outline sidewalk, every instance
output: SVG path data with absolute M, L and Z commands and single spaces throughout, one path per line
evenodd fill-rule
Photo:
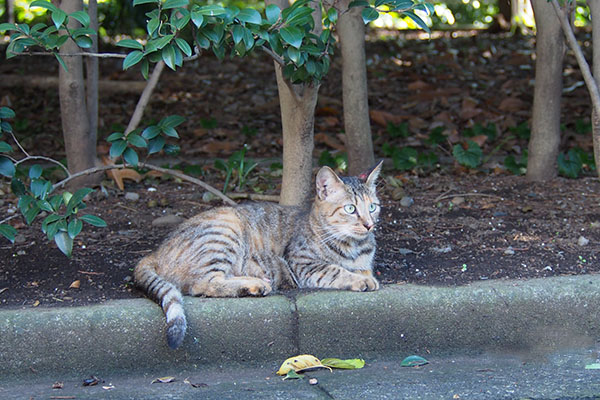
M 600 337 L 600 276 L 588 275 L 516 281 L 487 281 L 460 287 L 445 288 L 408 285 L 388 286 L 377 292 L 359 293 L 336 291 L 319 291 L 297 294 L 294 299 L 281 296 L 269 296 L 264 298 L 220 299 L 185 298 L 189 329 L 184 344 L 177 352 L 167 348 L 164 333 L 164 318 L 159 307 L 148 299 L 114 301 L 90 307 L 0 310 L 0 363 L 3 377 L 30 376 L 32 369 L 39 375 L 59 374 L 96 375 L 122 373 L 145 373 L 149 368 L 158 371 L 175 367 L 185 370 L 243 362 L 278 364 L 288 357 L 301 353 L 309 353 L 318 357 L 363 358 L 374 355 L 472 355 L 497 351 L 544 355 L 563 349 L 591 348 Z

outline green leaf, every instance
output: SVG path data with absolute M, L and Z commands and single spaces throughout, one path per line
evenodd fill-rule
M 369 7 L 370 5 L 368 1 L 364 0 L 355 0 L 351 2 L 350 3 L 348 7 L 348 8 L 357 7 Z
M 17 30 L 17 28 L 15 24 L 9 23 L 0 23 L 0 32 L 3 32 L 11 30 Z
M 26 190 L 25 186 L 21 180 L 17 178 L 13 178 L 11 182 L 11 189 L 14 194 L 19 197 L 21 197 L 25 195 L 26 194 Z
M 120 139 L 124 138 L 124 134 L 120 132 L 115 132 L 108 136 L 106 140 L 109 142 L 113 142 Z
M 171 155 L 177 155 L 180 151 L 180 146 L 173 144 L 167 144 L 164 146 L 164 150 L 166 154 Z
M 195 9 L 193 9 L 191 13 L 191 17 L 192 21 L 197 28 L 201 27 L 204 21 L 204 18 L 202 14 Z
M 407 357 L 401 362 L 401 367 L 413 367 L 422 366 L 430 363 L 425 358 L 415 355 Z
M 456 144 L 453 148 L 453 155 L 459 164 L 470 168 L 474 168 L 478 167 L 481 163 L 483 154 L 481 149 L 479 145 L 470 140 L 467 142 L 467 146 L 466 150 L 461 144 Z
M 406 15 L 411 19 L 420 27 L 424 30 L 429 33 L 430 29 L 426 23 L 416 14 L 412 11 L 406 11 L 402 12 Z
M 6 157 L 0 156 L 0 174 L 5 176 L 8 177 L 13 177 L 16 171 L 15 167 L 13 163 L 10 159 Z
M 67 17 L 66 13 L 60 9 L 55 9 L 57 10 L 52 11 L 52 15 L 51 18 L 56 28 L 59 29 Z
M 52 206 L 50 202 L 46 200 L 38 200 L 37 202 L 36 200 L 36 205 L 42 210 L 51 213 L 55 211 Z
M 13 227 L 11 225 L 5 224 L 0 224 L 0 235 L 4 236 L 7 239 L 11 242 L 14 243 L 15 237 L 17 234 L 17 230 Z
M 250 8 L 245 8 L 240 11 L 236 18 L 243 22 L 259 25 L 262 23 L 262 19 L 260 14 L 257 10 Z
M 300 48 L 304 36 L 300 29 L 292 26 L 286 26 L 280 30 L 280 34 L 283 40 L 290 45 L 298 49 Z
M 281 10 L 277 5 L 273 4 L 269 4 L 266 8 L 265 10 L 267 22 L 272 25 L 276 23 L 278 20 L 281 14 Z
M 359 369 L 364 367 L 365 363 L 364 359 L 347 359 L 343 360 L 336 358 L 326 358 L 321 360 L 321 363 L 326 366 L 333 368 L 344 369 Z
M 0 119 L 11 119 L 15 117 L 15 112 L 11 109 L 7 107 L 0 107 Z
M 302 379 L 305 377 L 302 375 L 297 373 L 295 370 L 291 369 L 291 370 L 287 372 L 287 373 L 283 378 L 283 380 L 292 379 Z
M 75 208 L 79 207 L 81 202 L 85 199 L 83 198 L 95 190 L 88 188 L 83 188 L 78 190 L 71 196 L 71 197 L 67 203 L 66 208 L 67 206 L 67 214 L 71 214 L 74 210 Z
M 155 153 L 156 153 L 162 150 L 165 144 L 165 139 L 161 136 L 159 136 L 149 140 L 148 147 L 148 153 L 149 155 Z
M 152 139 L 159 135 L 161 132 L 161 128 L 158 126 L 148 126 L 142 133 L 142 137 L 143 137 L 148 140 Z
M 139 162 L 139 158 L 137 154 L 134 149 L 127 147 L 129 148 L 126 148 L 123 154 L 123 157 L 126 162 L 131 165 L 136 166 L 137 166 L 138 162 Z
M 145 139 L 139 135 L 134 133 L 130 133 L 127 137 L 127 142 L 132 145 L 137 147 L 144 148 L 148 145 Z
M 144 58 L 141 63 L 141 72 L 144 79 L 148 80 L 149 78 L 149 63 L 148 58 Z
M 185 121 L 185 118 L 181 116 L 177 115 L 171 115 L 162 119 L 159 124 L 159 127 L 166 128 L 172 128 L 176 127 Z
M 171 137 L 175 138 L 179 138 L 179 136 L 175 129 L 171 127 L 164 127 L 162 130 L 165 135 Z
M 332 7 L 327 10 L 327 15 L 330 21 L 335 24 L 337 21 L 338 17 L 338 13 L 336 9 Z
M 233 40 L 236 45 L 243 40 L 244 31 L 246 28 L 240 25 L 235 25 L 231 31 Z
M 84 215 L 79 216 L 79 219 L 94 226 L 99 227 L 106 227 L 107 225 L 105 221 L 101 218 L 97 216 L 88 214 Z
M 90 18 L 88 14 L 86 12 L 82 11 L 77 11 L 70 14 L 68 15 L 79 22 L 80 22 L 83 27 L 88 27 L 90 23 Z
M 156 17 L 148 20 L 147 25 L 147 30 L 148 34 L 152 36 L 154 33 L 158 28 L 160 24 L 160 20 Z
M 35 7 L 39 7 L 44 8 L 51 11 L 54 11 L 58 9 L 55 5 L 47 1 L 43 0 L 34 0 L 29 6 L 29 8 Z
M 109 154 L 112 159 L 116 158 L 120 156 L 124 152 L 127 147 L 127 142 L 124 140 L 119 140 L 114 142 L 113 142 L 110 148 Z
M 68 69 L 64 61 L 61 56 L 57 53 L 54 53 L 55 57 L 61 66 L 65 71 L 68 71 Z
M 170 34 L 172 35 L 167 35 L 160 38 L 151 40 L 147 42 L 146 47 L 146 51 L 145 49 L 146 54 L 159 50 L 163 48 L 173 39 L 174 35 Z
M 217 16 L 228 14 L 227 13 L 227 12 L 222 6 L 218 5 L 208 5 L 197 8 L 197 12 L 202 15 Z
M 123 67 L 122 65 L 123 70 L 126 70 L 132 66 L 138 63 L 142 60 L 144 54 L 140 51 L 139 50 L 135 50 L 127 55 L 123 62 Z
M 560 153 L 558 157 L 558 166 L 560 174 L 573 179 L 578 177 L 582 167 L 582 163 L 581 158 L 577 152 L 573 149 L 570 149 L 568 153 Z
M 593 363 L 585 365 L 585 369 L 593 370 L 597 370 L 600 369 L 600 363 Z
M 363 9 L 361 14 L 363 19 L 364 23 L 367 24 L 379 18 L 379 12 L 373 8 L 371 7 L 367 7 Z
M 52 188 L 52 183 L 44 179 L 32 179 L 30 186 L 31 191 L 33 195 L 37 198 L 44 199 L 49 192 Z
M 134 6 L 141 5 L 139 4 L 144 4 L 153 3 L 158 4 L 160 0 L 134 0 L 133 3 Z
M 176 70 L 176 57 L 175 50 L 171 44 L 167 44 L 162 50 L 162 58 L 166 65 L 173 70 Z
M 75 40 L 76 44 L 81 48 L 91 48 L 93 44 L 93 42 L 91 38 L 87 36 L 79 36 L 75 38 Z
M 162 7 L 162 9 L 169 9 L 176 8 L 185 7 L 189 4 L 189 0 L 166 0 Z
M 27 208 L 23 213 L 23 209 L 22 212 L 27 224 L 30 225 L 38 214 L 39 214 L 41 210 L 37 205 L 31 206 L 33 207 Z
M 82 221 L 76 218 L 73 218 L 69 223 L 67 228 L 67 232 L 70 238 L 73 239 L 81 232 L 83 225 Z
M 180 38 L 176 38 L 175 41 L 176 44 L 187 57 L 190 57 L 192 54 L 192 50 L 190 46 L 185 40 Z
M 293 47 L 289 47 L 287 50 L 288 57 L 297 65 L 300 59 L 300 51 L 297 49 Z
M 12 151 L 12 147 L 8 143 L 4 141 L 0 141 L 0 152 L 7 153 L 13 152 Z
M 68 257 L 71 257 L 72 253 L 73 245 L 73 240 L 65 231 L 60 231 L 54 236 L 54 240 L 59 249 L 64 254 Z
M 144 51 L 143 50 L 143 45 L 137 41 L 132 39 L 123 39 L 116 43 L 117 46 L 122 47 L 135 49 Z

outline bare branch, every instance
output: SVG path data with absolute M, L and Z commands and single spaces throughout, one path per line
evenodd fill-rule
M 262 51 L 263 51 L 269 55 L 273 60 L 283 67 L 285 66 L 285 63 L 283 59 L 278 55 L 268 48 L 263 45 L 263 46 L 260 47 Z
M 178 178 L 195 184 L 201 187 L 220 198 L 224 202 L 229 205 L 235 206 L 236 203 L 217 189 L 206 183 L 200 180 L 175 170 L 155 166 L 151 164 L 143 163 L 138 163 L 138 167 L 152 170 L 171 175 Z M 90 168 L 71 175 L 63 180 L 53 185 L 53 190 L 62 187 L 72 180 L 76 178 L 108 170 L 129 168 L 132 166 L 121 164 L 116 165 L 109 165 Z
M 81 56 L 86 57 L 109 58 L 121 58 L 123 59 L 127 57 L 127 54 L 117 53 L 103 53 L 81 52 L 73 53 L 61 54 L 61 57 L 76 57 Z M 24 52 L 17 55 L 38 56 L 54 56 L 54 53 L 50 52 Z
M 589 66 L 581 49 L 576 39 L 566 14 L 565 14 L 556 0 L 551 0 L 551 3 L 559 20 L 567 41 L 574 54 L 582 73 L 584 80 L 589 91 L 593 106 L 595 111 L 600 114 L 600 91 L 594 79 Z
M 134 112 L 126 129 L 125 133 L 127 134 L 132 131 L 136 129 L 140 122 L 142 118 L 144 111 L 157 84 L 161 74 L 164 69 L 165 65 L 164 61 L 160 60 L 156 65 L 136 105 Z
M 5 218 L 2 220 L 0 220 L 0 224 L 6 223 L 7 222 L 19 216 L 19 214 L 14 214 L 10 216 Z
M 46 161 L 61 167 L 65 173 L 69 176 L 71 175 L 67 168 L 61 163 L 58 161 L 48 157 L 40 156 L 33 156 L 27 155 L 26 157 L 15 162 L 15 166 L 29 161 L 35 160 L 39 160 Z

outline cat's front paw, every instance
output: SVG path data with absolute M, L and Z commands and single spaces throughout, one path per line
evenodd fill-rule
M 374 291 L 379 289 L 379 283 L 374 277 L 370 276 L 360 276 L 351 284 L 349 289 L 353 291 Z

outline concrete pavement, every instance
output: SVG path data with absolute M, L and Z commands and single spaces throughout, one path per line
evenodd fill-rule
M 163 376 L 165 371 L 176 369 L 191 374 L 220 366 L 245 369 L 250 363 L 274 371 L 285 358 L 307 352 L 318 357 L 362 358 L 372 360 L 393 356 L 397 362 L 407 355 L 415 354 L 448 360 L 458 357 L 479 357 L 493 353 L 525 354 L 536 357 L 559 354 L 567 349 L 592 350 L 600 336 L 600 276 L 585 275 L 516 281 L 487 281 L 459 287 L 430 287 L 411 285 L 390 285 L 377 292 L 359 293 L 332 291 L 298 292 L 289 297 L 278 295 L 264 298 L 218 299 L 185 298 L 189 329 L 183 347 L 175 351 L 169 349 L 165 343 L 163 315 L 158 306 L 146 299 L 112 301 L 104 304 L 85 307 L 38 309 L 0 309 L 0 362 L 3 380 L 8 379 L 15 384 L 33 377 L 102 375 L 119 376 Z M 357 377 L 369 374 L 365 371 L 342 371 Z M 577 372 L 584 362 L 580 357 Z M 596 371 L 586 371 L 588 377 Z M 588 352 L 585 359 L 594 357 Z

